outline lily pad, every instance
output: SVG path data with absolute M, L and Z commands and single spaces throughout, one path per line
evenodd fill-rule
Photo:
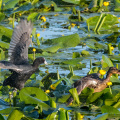
M 119 23 L 118 19 L 115 15 L 109 14 L 105 14 L 105 18 L 106 17 L 104 21 L 104 23 L 100 23 L 98 24 L 102 24 L 101 29 L 101 30 L 105 30 L 106 32 L 107 29 L 111 29 L 115 24 Z M 93 29 L 95 29 L 98 22 L 100 18 L 100 16 L 96 16 L 92 17 L 91 16 L 88 20 L 87 18 L 87 23 L 88 23 L 90 28 Z
M 15 110 L 14 109 L 10 115 L 9 115 L 7 120 L 15 120 L 17 117 L 17 120 L 21 120 L 22 117 L 24 117 L 24 115 L 21 111 Z
M 11 38 L 13 30 L 7 28 L 3 26 L 0 26 L 0 36 L 4 35 L 10 38 Z
M 91 48 L 96 50 L 100 49 L 104 50 L 102 49 L 107 50 L 107 45 L 100 43 L 99 44 L 96 40 L 92 39 L 88 39 L 88 41 L 86 43 L 87 46 Z
M 9 49 L 9 43 L 4 42 L 0 41 L 0 47 L 7 49 Z
M 5 9 L 14 8 L 14 6 L 21 0 L 10 0 L 6 2 L 4 8 Z
M 111 115 L 120 114 L 120 111 L 117 109 L 111 106 L 107 106 L 105 105 L 101 107 L 102 114 L 103 113 L 107 113 Z
M 5 14 L 0 12 L 0 22 L 5 18 Z
M 56 46 L 58 45 L 50 47 L 43 49 L 42 48 L 43 51 L 52 52 L 53 53 L 58 51 L 61 47 L 62 46 Z
M 27 18 L 28 21 L 32 20 L 33 21 L 38 20 L 40 16 L 40 13 L 34 12 L 35 13 L 31 13 Z
M 76 65 L 81 61 L 83 60 L 83 57 L 79 58 L 78 58 L 67 60 L 66 60 L 61 63 L 65 64 L 69 64 L 72 65 L 70 64 Z
M 80 0 L 61 0 L 68 3 L 76 4 L 80 4 Z
M 79 44 L 80 41 L 80 38 L 78 34 L 76 33 L 77 34 L 67 35 L 69 36 L 64 36 L 57 38 L 45 41 L 44 44 L 55 45 L 53 46 L 57 45 L 55 46 L 60 46 L 61 50 L 62 48 L 75 47 Z
M 108 118 L 108 114 L 107 113 L 103 113 L 103 114 L 98 115 L 92 120 L 106 120 Z
M 49 100 L 48 96 L 43 92 L 45 91 L 41 91 L 43 90 L 38 88 L 32 87 L 27 87 L 23 89 L 22 89 L 19 94 L 20 98 L 20 100 L 25 102 L 25 104 L 38 104 L 42 106 L 42 109 L 47 110 L 51 107 L 42 101 L 48 101 Z
M 108 65 L 108 67 L 113 67 L 113 63 L 112 62 L 107 56 L 103 55 L 102 54 L 102 58 L 103 62 L 102 60 L 103 64 L 102 62 L 102 67 L 105 67 L 105 69 Z M 107 66 L 106 66 L 106 65 L 107 65 Z

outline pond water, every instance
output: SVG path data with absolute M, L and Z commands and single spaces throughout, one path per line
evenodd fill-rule
M 70 73 L 69 66 L 70 65 L 62 65 L 58 64 L 59 62 L 59 61 L 63 60 L 72 59 L 73 52 L 79 52 L 79 54 L 82 50 L 86 50 L 89 51 L 91 55 L 82 60 L 81 63 L 85 63 L 86 65 L 86 67 L 78 70 L 75 70 L 73 69 L 75 75 L 80 76 L 86 76 L 87 74 L 90 70 L 90 60 L 92 60 L 92 63 L 99 61 L 101 61 L 102 57 L 103 51 L 96 52 L 90 49 L 86 46 L 78 45 L 79 46 L 63 49 L 58 50 L 57 53 L 50 56 L 45 56 L 46 60 L 48 63 L 49 64 L 45 66 L 47 67 L 42 67 L 42 66 L 38 69 L 44 73 L 47 69 L 49 72 L 50 73 L 56 73 L 58 69 L 60 75 L 64 77 L 65 75 L 65 77 Z M 71 15 L 66 13 L 68 12 L 62 12 L 58 13 L 52 12 L 54 13 L 50 12 L 48 13 L 44 13 L 44 15 L 50 24 L 49 28 L 41 28 L 38 24 L 33 26 L 36 28 L 37 33 L 40 33 L 40 37 L 39 38 L 43 37 L 45 42 L 46 39 L 50 39 L 57 38 L 63 36 L 70 35 L 76 33 L 78 33 L 81 39 L 84 37 L 88 36 L 88 35 L 92 37 L 92 36 L 97 37 L 100 39 L 104 36 L 108 34 L 96 34 L 93 32 L 87 32 L 82 30 L 82 28 L 86 27 L 86 23 L 84 22 L 82 22 L 78 23 L 80 27 L 80 29 L 76 26 L 70 29 L 64 29 L 62 25 L 70 22 L 68 18 Z M 96 115 L 102 113 L 99 111 L 83 111 L 79 109 L 77 109 L 78 112 L 79 110 L 82 115 L 82 112 L 85 116 L 84 120 L 93 119 Z M 88 18 L 92 16 L 99 15 L 99 12 L 98 14 L 94 13 L 92 14 L 84 14 L 84 13 L 80 15 L 87 18 Z M 50 47 L 46 45 L 41 43 L 40 48 L 45 48 Z M 72 113 L 70 113 L 70 120 L 74 118 L 74 112 Z M 41 79 L 42 78 L 41 76 L 37 76 L 37 79 Z M 111 14 L 116 14 L 119 18 L 119 14 L 117 13 L 113 13 Z M 55 14 L 59 14 L 58 16 L 54 16 Z M 116 49 L 114 49 L 114 51 L 119 51 Z M 40 22 L 38 21 L 37 21 L 38 23 Z M 17 24 L 16 22 L 15 25 Z M 5 26 L 7 26 L 6 24 Z M 37 47 L 36 45 L 35 47 Z

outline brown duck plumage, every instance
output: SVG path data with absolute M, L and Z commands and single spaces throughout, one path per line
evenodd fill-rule
M 103 79 L 99 78 L 99 74 L 95 73 L 88 75 L 82 78 L 74 83 L 74 88 L 76 88 L 79 96 L 80 93 L 81 95 L 82 90 L 87 87 L 95 89 L 94 90 L 94 92 L 99 92 L 103 90 L 107 87 L 107 82 L 111 81 L 110 80 L 110 76 L 111 78 L 112 74 L 120 74 L 120 70 L 119 70 L 115 67 L 110 67 L 108 71 L 105 79 Z M 73 99 L 72 96 L 70 96 L 67 101 L 67 105 L 69 105 L 72 101 L 73 103 Z

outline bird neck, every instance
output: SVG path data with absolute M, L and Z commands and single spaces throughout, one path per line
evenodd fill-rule
M 35 62 L 34 61 L 32 65 L 34 68 L 38 68 L 39 64 L 38 64 Z
M 110 81 L 110 78 L 112 75 L 113 74 L 108 72 L 106 78 L 107 79 L 104 79 L 106 83 Z

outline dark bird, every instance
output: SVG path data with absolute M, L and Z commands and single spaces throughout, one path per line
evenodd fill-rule
M 96 73 L 90 74 L 82 78 L 74 83 L 74 88 L 78 89 L 77 90 L 78 95 L 81 94 L 82 90 L 87 87 L 92 88 L 94 89 L 94 93 L 97 92 L 99 92 L 103 90 L 107 87 L 107 83 L 110 82 L 110 78 L 112 75 L 113 74 L 120 74 L 120 70 L 119 70 L 115 67 L 110 67 L 108 71 L 105 79 L 103 79 L 99 78 L 99 74 Z M 70 96 L 67 101 L 67 105 L 68 105 L 73 102 L 73 98 L 74 97 Z
M 30 44 L 32 39 L 30 37 L 32 32 L 33 26 L 34 25 L 30 22 L 27 22 L 27 20 L 21 20 L 18 25 L 14 29 L 10 44 L 10 47 L 8 51 L 8 56 L 9 54 L 10 60 L 8 61 L 0 61 L 0 68 L 7 69 L 9 69 L 12 73 L 8 78 L 4 80 L 3 85 L 3 86 L 10 85 L 12 87 L 14 87 L 20 90 L 21 89 L 23 88 L 25 83 L 30 77 L 38 68 L 39 65 L 43 63 L 46 64 L 48 64 L 47 63 L 43 57 L 39 57 L 34 60 L 33 64 L 29 64 L 28 59 L 28 48 Z

